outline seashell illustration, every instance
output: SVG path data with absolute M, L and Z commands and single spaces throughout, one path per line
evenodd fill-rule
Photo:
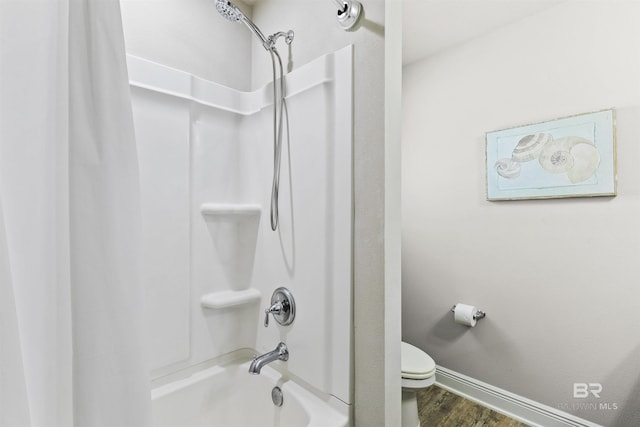
M 568 172 L 568 178 L 573 183 L 577 183 L 585 181 L 593 175 L 600 165 L 600 155 L 596 147 L 589 142 L 587 143 L 578 143 L 571 148 L 570 152 L 574 159 L 574 165 Z
M 574 166 L 576 162 L 576 155 L 590 157 L 592 154 L 586 154 L 586 149 L 579 149 L 576 153 L 572 153 L 572 149 L 578 144 L 583 144 L 590 145 L 595 149 L 591 141 L 580 137 L 571 136 L 552 140 L 545 144 L 540 153 L 538 160 L 543 169 L 551 173 L 560 173 L 569 172 Z M 592 164 L 592 160 L 584 159 L 580 159 L 581 164 L 584 163 L 581 167 L 581 172 L 576 172 L 576 177 L 580 177 L 585 174 Z M 598 157 L 598 165 L 599 163 L 599 155 Z
M 540 159 L 541 163 L 547 172 L 556 173 L 562 173 L 566 172 L 572 168 L 574 164 L 574 160 L 570 152 L 561 150 L 551 152 L 547 162 L 546 159 L 543 164 L 542 155 Z
M 538 158 L 540 152 L 546 144 L 553 140 L 552 135 L 545 133 L 536 133 L 538 134 L 527 135 L 520 140 L 514 149 L 512 155 L 512 159 L 517 162 L 526 162 Z
M 494 166 L 496 169 L 498 174 L 503 177 L 509 179 L 514 179 L 520 176 L 521 168 L 520 163 L 516 162 L 509 158 L 503 158 L 498 160 L 497 160 Z

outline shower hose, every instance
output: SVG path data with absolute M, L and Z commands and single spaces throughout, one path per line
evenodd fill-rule
M 274 162 L 270 212 L 271 227 L 274 232 L 277 229 L 279 221 L 278 202 L 280 171 L 282 140 L 283 112 L 287 113 L 285 95 L 285 85 L 283 77 L 283 68 L 281 58 L 274 46 L 269 51 L 271 55 L 272 63 L 273 87 L 273 130 Z M 276 58 L 279 65 L 280 96 L 278 96 L 276 73 Z

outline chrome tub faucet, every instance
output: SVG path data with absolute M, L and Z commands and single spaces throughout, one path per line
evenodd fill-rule
M 280 342 L 274 350 L 272 351 L 256 357 L 251 363 L 249 369 L 249 373 L 255 375 L 259 374 L 263 366 L 277 360 L 287 361 L 289 357 L 288 349 L 285 343 Z

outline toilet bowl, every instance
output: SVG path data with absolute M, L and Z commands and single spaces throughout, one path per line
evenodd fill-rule
M 418 348 L 408 343 L 402 342 L 401 353 L 401 368 L 402 372 L 401 376 L 402 386 L 402 427 L 420 427 L 420 423 L 418 415 L 417 396 L 418 390 L 431 386 L 435 381 L 436 365 L 432 358 L 427 354 Z

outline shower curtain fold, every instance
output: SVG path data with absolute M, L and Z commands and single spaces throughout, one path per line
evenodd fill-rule
M 9 264 L 9 260 L 1 198 L 0 199 L 0 338 L 0 397 L 0 426 L 21 426 L 30 424 L 25 382 L 16 312 Z
M 142 325 L 142 286 L 138 277 L 140 224 L 138 169 L 119 5 L 118 0 L 0 0 L 0 221 L 0 356 L 0 427 L 101 427 L 151 426 L 150 397 Z

